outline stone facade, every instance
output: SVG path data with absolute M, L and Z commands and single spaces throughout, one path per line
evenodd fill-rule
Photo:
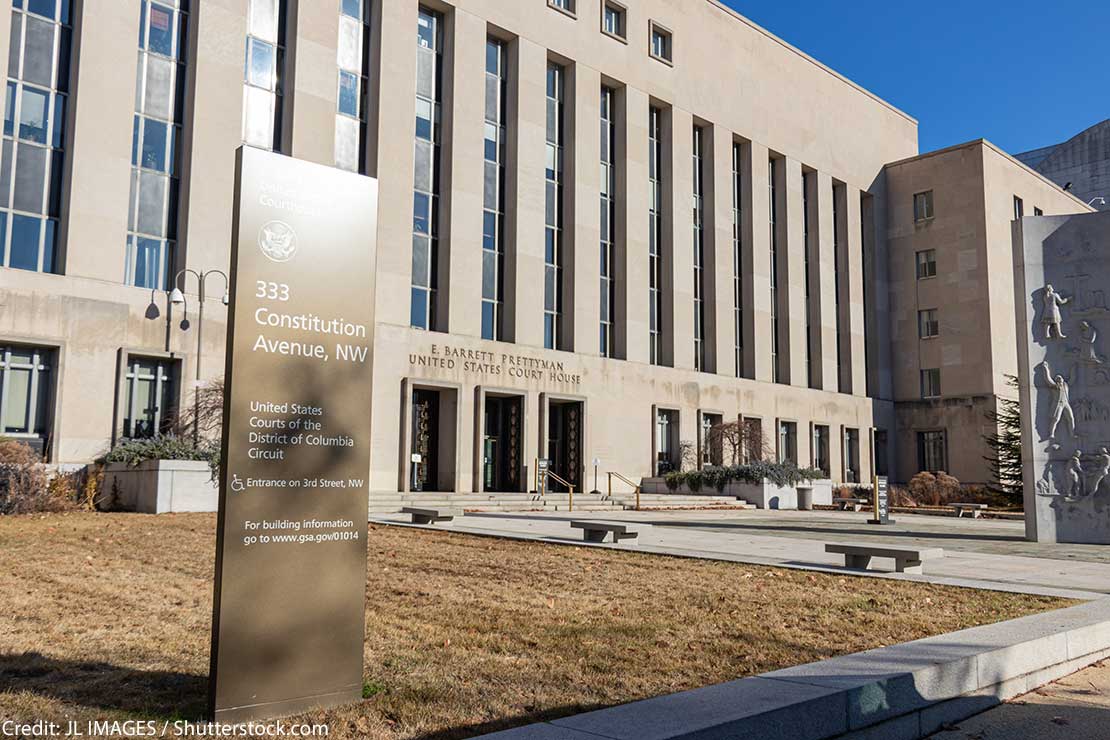
M 1061 217 L 1026 218 L 1014 225 L 1014 248 L 1017 271 L 1016 289 L 1023 418 L 1022 432 L 1027 536 L 1035 541 L 1110 544 L 1110 361 L 1104 344 L 1110 333 L 1110 308 L 1105 290 L 1110 277 L 1110 213 Z

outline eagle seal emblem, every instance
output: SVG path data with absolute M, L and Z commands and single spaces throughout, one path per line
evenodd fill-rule
M 259 246 L 264 255 L 271 260 L 278 263 L 288 262 L 295 254 L 297 250 L 297 235 L 293 228 L 288 224 L 282 221 L 271 221 L 262 226 L 258 240 Z

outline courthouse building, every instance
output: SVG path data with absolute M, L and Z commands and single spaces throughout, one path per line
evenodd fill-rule
M 119 439 L 156 434 L 191 397 L 196 384 L 222 375 L 235 150 L 245 144 L 379 178 L 377 271 L 364 277 L 374 315 L 371 487 L 380 491 L 528 491 L 537 458 L 580 487 L 594 464 L 636 480 L 682 463 L 683 449 L 694 449 L 695 465 L 721 461 L 704 439 L 706 427 L 737 420 L 764 443 L 746 450 L 821 468 L 837 482 L 867 481 L 875 470 L 903 480 L 921 469 L 945 469 L 968 482 L 988 480 L 981 434 L 1016 362 L 1010 223 L 1014 216 L 1088 211 L 1086 204 L 984 141 L 919 156 L 916 120 L 713 0 L 13 0 L 0 9 L 0 59 L 9 59 L 0 185 L 0 435 L 25 439 L 61 465 L 87 462 Z M 198 350 L 200 275 L 204 276 L 203 339 Z M 184 290 L 185 304 L 168 302 L 173 287 Z

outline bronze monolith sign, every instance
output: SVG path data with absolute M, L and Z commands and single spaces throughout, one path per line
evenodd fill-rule
M 231 267 L 231 302 L 228 331 L 209 702 L 215 720 L 230 722 L 269 717 L 360 699 L 362 686 L 365 589 L 377 183 L 369 178 L 246 147 L 239 150 Z

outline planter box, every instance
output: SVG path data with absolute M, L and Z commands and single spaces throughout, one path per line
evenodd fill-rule
M 729 483 L 722 492 L 707 486 L 696 493 L 691 491 L 684 485 L 672 491 L 667 487 L 665 478 L 643 478 L 642 489 L 643 493 L 687 495 L 720 495 L 740 498 L 762 509 L 796 510 L 798 506 L 797 489 L 792 486 L 780 487 L 765 481 L 761 484 L 734 482 Z M 813 488 L 814 504 L 823 505 L 832 505 L 832 480 L 820 480 L 807 483 Z
M 212 480 L 209 463 L 202 461 L 150 460 L 133 467 L 120 463 L 107 464 L 104 471 L 103 490 L 110 507 L 142 513 L 155 514 L 182 512 L 216 512 L 218 505 L 218 484 Z

